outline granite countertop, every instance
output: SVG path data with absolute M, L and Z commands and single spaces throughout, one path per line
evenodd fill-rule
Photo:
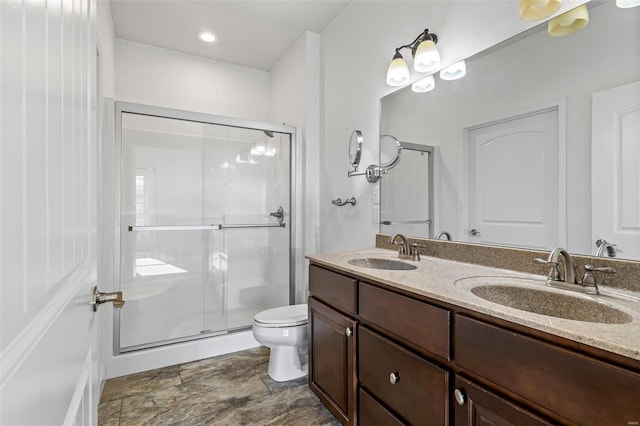
M 397 251 L 377 248 L 356 251 L 310 255 L 306 257 L 314 263 L 403 290 L 502 319 L 631 358 L 640 360 L 640 293 L 600 286 L 601 294 L 596 296 L 583 295 L 577 292 L 550 288 L 545 285 L 545 276 L 452 261 L 439 258 L 423 256 L 420 262 L 398 259 Z M 487 301 L 471 292 L 471 288 L 484 284 L 516 286 L 537 289 L 559 294 L 558 300 L 564 295 L 597 300 L 631 316 L 631 321 L 623 324 L 609 324 L 595 323 L 558 318 L 529 312 Z M 384 270 L 353 266 L 347 262 L 353 259 L 370 257 L 397 260 L 416 265 L 418 269 L 410 270 Z

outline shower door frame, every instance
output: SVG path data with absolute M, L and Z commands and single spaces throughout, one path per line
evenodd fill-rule
M 289 170 L 290 174 L 289 181 L 289 216 L 287 221 L 289 228 L 289 304 L 295 304 L 296 284 L 295 280 L 296 272 L 296 260 L 295 251 L 296 233 L 298 226 L 294 196 L 297 192 L 296 183 L 298 179 L 296 160 L 299 155 L 296 136 L 298 131 L 295 126 L 280 125 L 264 122 L 181 110 L 122 101 L 115 101 L 115 147 L 114 158 L 117 163 L 114 166 L 114 217 L 115 217 L 113 253 L 114 258 L 113 267 L 114 278 L 118 280 L 114 285 L 116 291 L 121 291 L 121 227 L 126 225 L 121 223 L 122 174 L 123 169 L 122 148 L 122 114 L 127 113 L 216 125 L 288 134 L 290 138 Z M 114 356 L 172 344 L 204 339 L 250 329 L 250 325 L 245 327 L 222 331 L 176 338 L 128 347 L 123 351 L 120 346 L 120 311 L 115 309 L 113 317 L 113 352 Z M 124 297 L 126 302 L 126 293 Z

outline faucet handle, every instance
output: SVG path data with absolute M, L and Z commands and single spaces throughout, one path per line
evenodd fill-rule
M 557 281 L 560 279 L 560 276 L 558 268 L 558 263 L 552 261 L 546 260 L 539 258 L 535 258 L 532 260 L 536 263 L 550 265 L 551 267 L 550 271 L 549 272 L 548 277 L 550 280 Z
M 583 287 L 590 289 L 586 293 L 593 294 L 598 294 L 599 292 L 597 283 L 595 278 L 592 272 L 601 272 L 605 273 L 612 274 L 616 272 L 614 268 L 608 267 L 601 267 L 597 268 L 590 264 L 584 266 L 585 272 L 583 277 L 582 282 Z
M 411 257 L 412 255 L 412 260 L 415 261 L 420 261 L 420 257 L 419 248 L 426 248 L 426 245 L 422 244 L 414 243 L 411 245 L 410 252 Z
M 616 273 L 615 269 L 611 267 L 595 267 L 590 264 L 588 264 L 584 266 L 585 271 L 590 272 L 594 271 L 612 274 Z

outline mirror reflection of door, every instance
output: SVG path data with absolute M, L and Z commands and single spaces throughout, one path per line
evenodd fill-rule
M 596 252 L 595 241 L 603 238 L 608 242 L 614 244 L 618 257 L 640 259 L 640 171 L 639 166 L 640 160 L 640 82 L 636 82 L 596 93 L 592 97 L 592 201 L 593 205 L 592 228 L 592 246 Z
M 433 237 L 433 147 L 404 142 L 400 142 L 402 149 L 402 160 L 380 180 L 380 232 L 389 234 L 400 233 L 407 235 L 422 237 Z
M 560 186 L 558 156 L 558 108 L 547 110 L 475 127 L 469 130 L 469 218 L 468 237 L 471 242 L 513 246 L 516 240 L 519 247 L 534 249 L 552 249 L 559 244 L 559 196 Z

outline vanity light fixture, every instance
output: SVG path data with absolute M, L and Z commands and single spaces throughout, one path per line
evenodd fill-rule
M 561 6 L 561 0 L 520 0 L 520 18 L 524 21 L 531 22 L 541 20 L 549 17 L 558 11 Z
M 387 77 L 386 81 L 389 86 L 401 86 L 407 83 L 410 79 L 410 72 L 408 66 L 406 62 L 398 50 L 393 59 L 389 65 L 387 72 Z
M 412 91 L 416 93 L 423 93 L 431 91 L 435 88 L 435 81 L 433 75 L 430 75 L 424 78 L 423 78 L 412 84 Z
M 206 31 L 202 31 L 197 34 L 197 36 L 200 40 L 204 42 L 211 43 L 216 42 L 217 38 L 213 33 Z
M 464 77 L 466 74 L 466 64 L 464 60 L 462 60 L 448 67 L 447 67 L 440 71 L 439 75 L 442 80 L 455 80 Z
M 418 72 L 428 72 L 436 70 L 440 65 L 440 56 L 439 51 L 436 45 L 438 41 L 438 35 L 431 33 L 426 29 L 416 37 L 411 43 L 403 45 L 395 49 L 395 53 L 387 71 L 387 84 L 391 86 L 401 86 L 409 82 L 410 78 L 410 74 L 408 66 L 401 53 L 401 50 L 406 48 L 411 50 L 414 61 L 414 70 Z
M 548 22 L 548 34 L 555 37 L 572 34 L 586 27 L 589 21 L 589 15 L 587 6 L 584 4 L 554 18 Z
M 640 0 L 616 0 L 616 5 L 620 8 L 629 8 L 633 7 L 640 6 Z

